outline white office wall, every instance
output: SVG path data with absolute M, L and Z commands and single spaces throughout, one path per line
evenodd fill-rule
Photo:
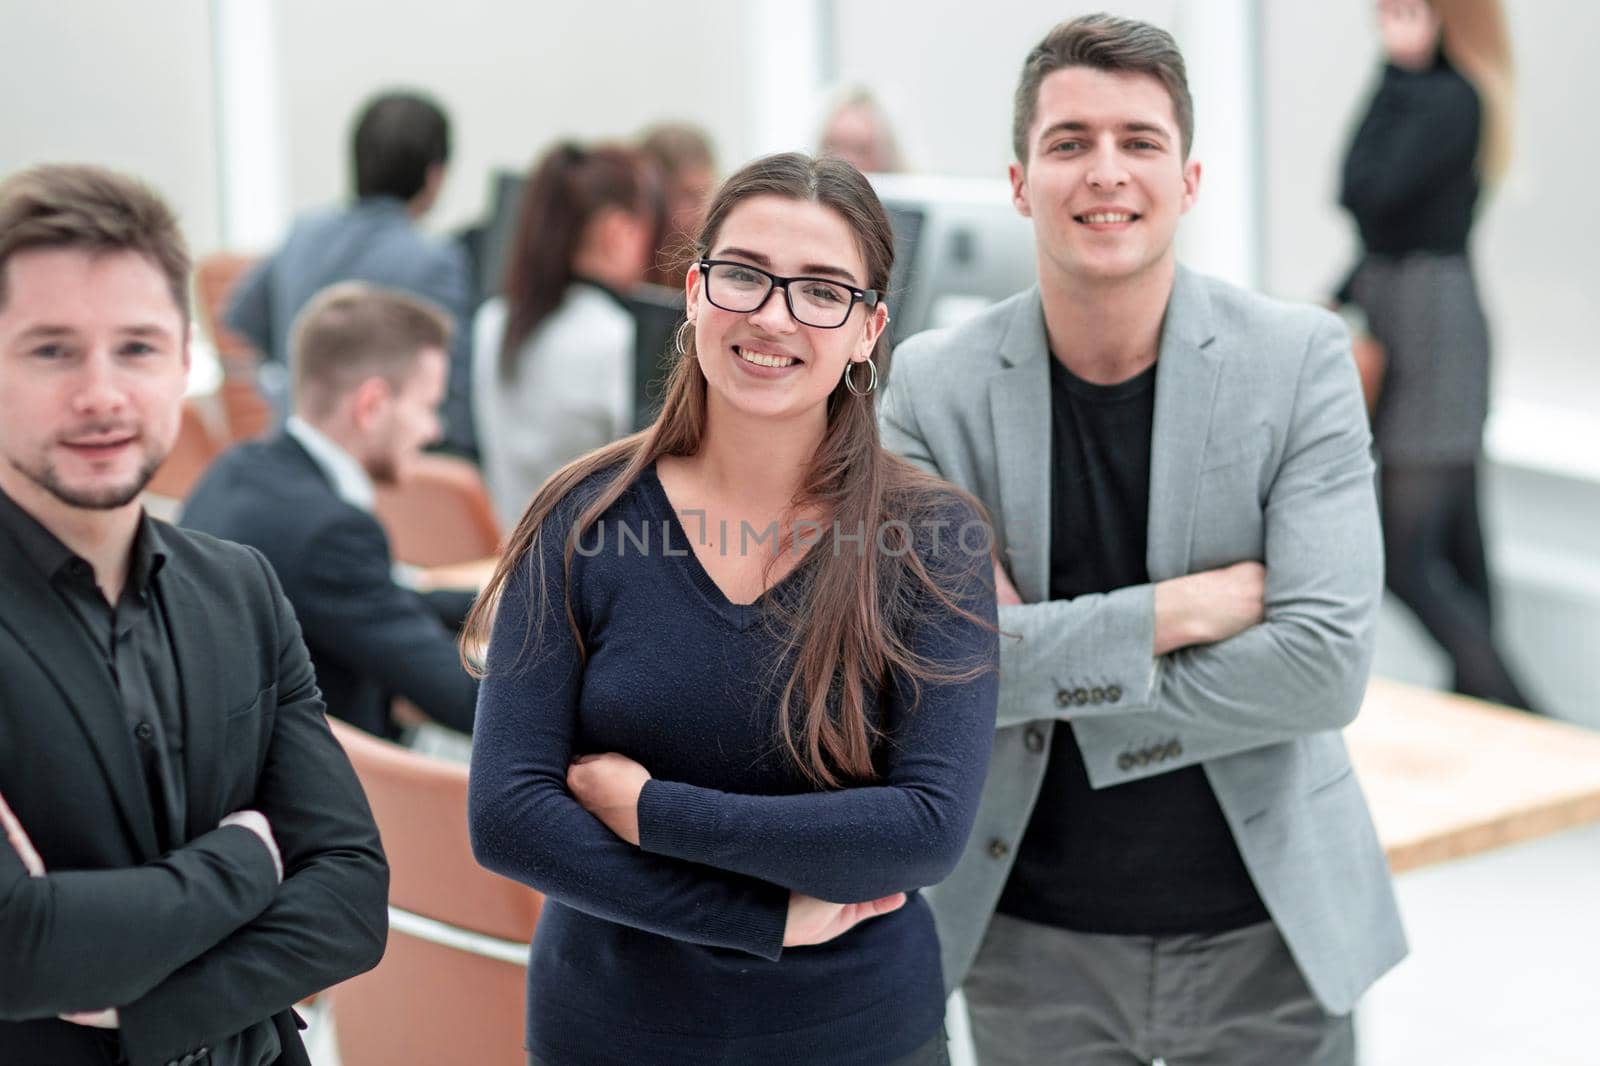
M 0 150 L 0 175 L 41 162 L 95 162 L 139 175 L 165 196 L 178 212 L 194 252 L 212 251 L 219 239 L 214 116 L 212 108 L 210 24 L 207 5 L 196 0 L 74 0 L 64 3 L 41 0 L 0 0 Z
M 295 211 L 347 197 L 351 184 L 347 148 L 354 115 L 368 95 L 383 87 L 406 86 L 424 89 L 438 98 L 453 117 L 453 158 L 448 183 L 427 225 L 439 231 L 474 221 L 485 208 L 490 174 L 499 167 L 523 169 L 555 138 L 629 137 L 656 119 L 685 118 L 702 123 L 716 141 L 723 166 L 738 161 L 743 150 L 739 45 L 741 12 L 738 0 L 698 0 L 691 4 L 664 4 L 643 0 L 609 0 L 588 4 L 473 0 L 404 4 L 373 0 L 279 0 L 278 42 L 288 136 L 290 201 Z
M 1027 0 L 991 0 L 987 3 L 905 0 L 853 3 L 841 0 L 835 17 L 837 69 L 840 82 L 864 84 L 881 97 L 894 121 L 910 169 L 929 173 L 1003 178 L 1012 157 L 1010 132 L 1013 94 L 1025 54 L 1056 22 L 1099 9 L 1173 28 L 1179 0 L 1110 0 L 1102 4 L 1041 5 Z
M 1577 0 L 1555 0 L 1533 4 L 1508 3 L 1517 67 L 1517 152 L 1509 178 L 1484 207 L 1473 250 L 1496 339 L 1496 402 L 1541 405 L 1592 414 L 1600 404 L 1600 359 L 1596 359 L 1595 293 L 1600 291 L 1600 201 L 1593 176 L 1600 171 L 1600 149 L 1591 134 L 1594 101 L 1600 100 L 1600 66 L 1592 62 L 1590 44 L 1600 33 L 1600 7 Z M 1338 167 L 1347 139 L 1378 73 L 1372 3 L 1308 4 L 1292 0 L 1263 0 L 1267 287 L 1286 296 L 1320 300 L 1330 291 L 1355 255 L 1354 231 L 1336 205 Z

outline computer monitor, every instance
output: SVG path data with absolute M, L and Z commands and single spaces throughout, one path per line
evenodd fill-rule
M 896 240 L 896 258 L 888 300 L 891 312 L 891 339 L 900 340 L 922 330 L 952 325 L 1035 283 L 1034 234 L 1030 222 L 1016 213 L 1007 181 L 900 174 L 871 175 L 871 180 L 890 217 Z
M 678 358 L 675 340 L 676 331 L 685 318 L 685 294 L 683 290 L 644 284 L 621 299 L 635 319 L 634 430 L 642 429 L 654 420 L 659 410 L 668 377 Z
M 499 170 L 491 175 L 491 193 L 489 209 L 477 228 L 478 232 L 474 242 L 469 248 L 477 281 L 476 302 L 481 302 L 501 292 L 506 263 L 520 213 L 524 176 L 518 172 Z

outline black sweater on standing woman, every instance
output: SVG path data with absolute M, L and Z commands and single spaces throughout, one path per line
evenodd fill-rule
M 1340 202 L 1355 218 L 1366 253 L 1397 256 L 1414 252 L 1465 253 L 1480 187 L 1475 164 L 1480 139 L 1481 107 L 1476 89 L 1441 55 L 1428 71 L 1412 71 L 1386 64 L 1378 87 L 1344 160 Z

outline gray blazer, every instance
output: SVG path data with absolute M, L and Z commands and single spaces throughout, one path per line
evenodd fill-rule
M 230 327 L 251 341 L 267 359 L 289 366 L 293 320 L 318 291 L 339 281 L 359 281 L 424 297 L 450 314 L 454 321 L 447 397 L 441 410 L 445 419 L 444 444 L 457 453 L 476 456 L 476 437 L 472 427 L 470 338 L 471 324 L 471 272 L 462 248 L 430 238 L 415 226 L 403 201 L 388 197 L 372 197 L 343 208 L 311 213 L 296 220 L 282 248 L 261 262 L 239 283 L 223 316 Z
M 1367 425 L 1346 333 L 1333 314 L 1271 300 L 1179 268 L 1163 326 L 1156 385 L 1149 499 L 1147 565 L 1152 582 L 1251 559 L 1266 565 L 1266 621 L 1229 640 L 1153 658 L 1153 585 L 1060 601 L 1048 600 L 1051 414 L 1048 347 L 1039 290 L 1021 293 L 958 327 L 914 336 L 897 349 L 880 412 L 884 445 L 972 492 L 991 510 L 997 542 L 1025 604 L 1001 609 L 1002 650 L 998 732 L 974 834 L 955 874 L 929 894 L 940 932 L 947 985 L 958 986 L 977 952 L 1039 792 L 1055 720 L 1071 719 L 1094 788 L 1101 788 L 1201 763 L 1258 890 L 1318 999 L 1331 1013 L 1348 1013 L 1365 987 L 1404 956 L 1406 948 L 1387 865 L 1339 730 L 1353 720 L 1365 693 L 1382 585 L 1382 556 Z

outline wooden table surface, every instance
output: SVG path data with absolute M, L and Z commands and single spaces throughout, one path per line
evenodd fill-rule
M 1393 871 L 1400 872 L 1493 849 L 1600 820 L 1600 732 L 1457 696 L 1374 678 L 1361 712 L 1345 736 Z

